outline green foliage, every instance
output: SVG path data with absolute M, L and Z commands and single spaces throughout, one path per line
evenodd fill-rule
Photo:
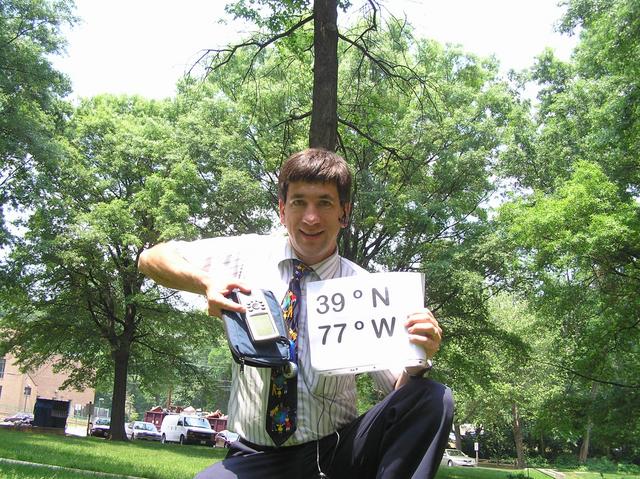
M 564 323 L 558 325 L 571 334 L 575 342 L 575 348 L 581 352 L 581 359 L 589 369 L 598 362 L 597 371 L 606 372 L 606 364 L 600 359 L 600 350 L 615 352 L 631 367 L 638 366 L 637 332 L 633 325 L 638 309 L 636 281 L 629 278 L 635 269 L 635 258 L 640 231 L 638 220 L 638 205 L 633 199 L 623 200 L 616 194 L 616 185 L 610 182 L 598 166 L 588 163 L 576 163 L 574 175 L 551 195 L 535 195 L 530 201 L 522 200 L 504 206 L 502 219 L 509 224 L 513 242 L 522 248 L 534 278 L 540 282 L 545 296 L 539 298 L 540 307 L 557 318 L 564 318 Z M 626 339 L 622 339 L 617 332 L 625 330 Z M 612 333 L 603 337 L 602 328 Z M 575 298 L 580 298 L 581 302 L 576 305 Z
M 530 456 L 528 457 L 527 458 L 527 466 L 533 468 L 549 468 L 550 465 L 548 460 L 544 457 L 540 456 Z
M 518 246 L 533 303 L 545 321 L 541 325 L 551 341 L 550 354 L 543 356 L 544 363 L 561 368 L 559 372 L 579 374 L 579 379 L 565 385 L 566 390 L 557 390 L 557 401 L 549 397 L 545 416 L 555 417 L 548 424 L 569 437 L 579 436 L 586 419 L 595 420 L 601 426 L 593 433 L 603 440 L 619 420 L 626 421 L 601 405 L 622 400 L 630 406 L 639 399 L 634 391 L 626 392 L 608 388 L 597 392 L 598 409 L 594 407 L 588 379 L 601 380 L 612 384 L 632 386 L 637 383 L 635 371 L 639 368 L 638 329 L 634 325 L 638 313 L 637 282 L 632 279 L 639 231 L 637 202 L 619 197 L 615 184 L 608 179 L 600 167 L 591 163 L 579 162 L 574 165 L 574 174 L 551 194 L 538 193 L 527 199 L 519 200 L 503 206 L 500 220 L 509 225 L 510 242 Z M 625 433 L 617 430 L 606 440 L 619 444 Z M 559 412 L 557 416 L 551 413 L 553 409 Z
M 556 459 L 554 463 L 556 467 L 565 469 L 571 469 L 579 467 L 579 464 L 576 456 L 571 454 L 560 454 Z
M 370 375 L 359 375 L 356 377 L 358 394 L 357 401 L 357 407 L 358 415 L 363 414 L 370 409 L 382 399 L 384 398 L 385 393 L 378 388 Z
M 640 475 L 640 468 L 637 464 L 625 463 L 621 463 L 617 464 L 617 469 L 619 473 L 627 474 L 632 475 Z
M 221 331 L 220 325 L 201 313 L 186 313 L 177 308 L 181 301 L 172 295 L 165 300 L 157 287 L 146 285 L 143 277 L 137 270 L 137 258 L 145 248 L 163 239 L 195 236 L 199 214 L 203 211 L 201 199 L 209 185 L 202 179 L 195 164 L 181 154 L 175 135 L 174 106 L 171 102 L 148 101 L 137 97 L 102 96 L 82 102 L 68 122 L 66 130 L 66 155 L 37 170 L 34 183 L 37 188 L 25 202 L 24 221 L 26 232 L 8 258 L 12 281 L 5 283 L 0 291 L 7 315 L 3 318 L 2 347 L 13 351 L 22 367 L 33 368 L 52 358 L 71 375 L 67 385 L 84 386 L 113 377 L 112 421 L 116 424 L 124 423 L 126 374 L 135 374 L 143 387 L 152 390 L 159 384 L 180 376 L 202 379 L 197 354 L 204 344 Z
M 552 346 L 543 360 L 565 378 L 560 388 L 546 398 L 538 421 L 552 442 L 567 450 L 566 444 L 573 444 L 575 453 L 590 431 L 591 454 L 606 454 L 615 448 L 627 457 L 637 457 L 637 439 L 631 431 L 638 431 L 637 419 L 614 411 L 638 409 L 637 375 L 640 365 L 638 316 L 640 312 L 637 263 L 640 232 L 638 196 L 640 130 L 637 106 L 638 86 L 637 64 L 631 59 L 640 44 L 638 34 L 638 2 L 634 0 L 595 1 L 573 0 L 561 27 L 567 32 L 581 26 L 580 41 L 572 63 L 559 62 L 549 50 L 539 57 L 530 75 L 541 87 L 537 117 L 521 136 L 518 153 L 505 157 L 501 166 L 522 188 L 500 211 L 497 230 L 504 246 L 517 259 L 509 264 L 511 282 L 526 294 L 542 321 L 540 327 Z
M 640 44 L 638 13 L 639 5 L 635 0 L 596 1 L 592 0 L 575 0 L 568 3 L 569 8 L 562 24 L 565 32 L 581 26 L 580 41 L 572 64 L 560 63 L 549 50 L 540 56 L 531 73 L 532 78 L 542 86 L 539 97 L 541 101 L 537 120 L 540 128 L 530 129 L 526 135 L 529 148 L 521 164 L 524 168 L 517 169 L 516 162 L 509 171 L 526 186 L 542 187 L 549 191 L 558 179 L 569 179 L 574 161 L 584 160 L 599 164 L 607 175 L 617 186 L 621 195 L 637 195 L 639 182 L 640 118 L 636 107 L 640 90 L 638 64 L 632 60 L 636 55 Z
M 67 108 L 60 100 L 69 90 L 69 84 L 66 78 L 51 67 L 50 56 L 63 52 L 65 42 L 59 33 L 62 27 L 75 21 L 72 12 L 73 3 L 69 0 L 33 0 L 29 1 L 7 0 L 0 3 L 0 246 L 9 241 L 9 233 L 4 224 L 5 206 L 16 204 L 24 194 L 28 194 L 31 170 L 35 163 L 46 162 L 58 154 L 58 144 L 54 138 Z
M 592 458 L 587 461 L 587 463 L 581 467 L 584 470 L 599 472 L 603 473 L 606 472 L 617 472 L 617 465 L 608 458 Z
M 437 357 L 436 377 L 445 381 L 456 390 L 487 379 L 488 374 L 484 357 L 488 340 L 500 345 L 504 337 L 487 321 L 485 276 L 492 253 L 482 247 L 486 235 L 484 201 L 494 189 L 487 172 L 498 156 L 498 146 L 507 142 L 509 131 L 504 127 L 512 110 L 518 108 L 506 86 L 497 79 L 497 66 L 490 61 L 470 56 L 454 48 L 444 48 L 434 42 L 414 39 L 409 29 L 393 22 L 385 29 L 365 37 L 371 54 L 397 67 L 385 71 L 380 64 L 371 63 L 358 51 L 347 49 L 341 58 L 339 118 L 342 125 L 340 132 L 341 152 L 353 166 L 355 174 L 354 210 L 351 228 L 341 238 L 341 250 L 350 258 L 375 270 L 412 270 L 426 273 L 426 304 L 435 311 L 445 331 L 444 347 Z
M 226 413 L 228 410 L 228 405 L 230 397 L 231 373 L 231 365 L 233 360 L 227 343 L 225 339 L 221 338 L 214 346 L 211 350 L 208 357 L 208 364 L 210 369 L 209 380 L 209 385 L 210 389 L 205 396 L 207 400 L 207 409 L 211 411 L 220 410 Z
M 241 18 L 249 21 L 272 32 L 279 32 L 288 29 L 292 23 L 292 19 L 297 19 L 304 15 L 308 15 L 312 6 L 308 0 L 290 0 L 284 1 L 262 0 L 241 0 L 236 2 L 226 5 L 225 10 L 236 18 Z
M 459 387 L 487 379 L 486 363 L 481 360 L 488 340 L 499 344 L 510 339 L 487 321 L 485 274 L 494 267 L 486 263 L 501 264 L 494 250 L 483 246 L 487 237 L 485 201 L 494 189 L 488 171 L 518 126 L 509 124 L 510 119 L 522 117 L 521 108 L 507 85 L 498 79 L 496 62 L 470 56 L 455 48 L 444 48 L 433 42 L 414 39 L 409 28 L 400 22 L 392 22 L 377 31 L 368 31 L 363 38 L 371 56 L 385 60 L 375 63 L 347 42 L 340 45 L 339 128 L 340 152 L 352 166 L 355 175 L 354 210 L 350 228 L 343 233 L 340 246 L 343 255 L 374 270 L 413 270 L 426 272 L 428 306 L 437 311 L 448 341 L 438 357 L 437 377 Z M 178 100 L 181 143 L 209 178 L 229 171 L 255 184 L 224 209 L 208 208 L 209 221 L 203 234 L 235 233 L 251 230 L 240 228 L 250 219 L 276 219 L 276 172 L 286 156 L 306 146 L 311 104 L 312 54 L 285 42 L 264 50 L 255 56 L 253 51 L 238 50 L 229 63 L 199 84 L 184 82 Z M 252 210 L 241 203 L 253 193 L 267 192 L 265 197 L 248 202 Z M 353 37 L 366 29 L 360 24 L 343 33 Z M 307 29 L 296 30 L 296 41 L 306 42 Z
M 249 21 L 270 32 L 275 33 L 284 31 L 291 27 L 293 23 L 302 17 L 310 15 L 313 8 L 313 3 L 309 0 L 280 0 L 276 1 L 272 0 L 240 0 L 226 5 L 225 10 L 236 18 L 241 18 Z M 353 3 L 349 0 L 338 0 L 336 5 L 344 11 Z
M 202 347 L 196 357 L 196 362 L 199 366 L 199 373 L 173 378 L 167 383 L 162 384 L 162 397 L 166 395 L 167 389 L 171 388 L 172 405 L 186 406 L 190 405 L 196 408 L 211 412 L 219 410 L 225 414 L 228 410 L 228 404 L 230 395 L 231 379 L 231 369 L 232 357 L 225 336 L 221 335 L 214 335 Z

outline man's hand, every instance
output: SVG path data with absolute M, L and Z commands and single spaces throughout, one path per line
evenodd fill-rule
M 436 354 L 439 349 L 442 338 L 442 330 L 431 311 L 426 308 L 418 312 L 409 315 L 405 324 L 409 334 L 411 343 L 421 346 L 426 352 L 427 359 L 431 359 Z
M 409 334 L 410 342 L 419 346 L 425 350 L 427 359 L 430 360 L 436 353 L 439 349 L 442 337 L 442 330 L 431 311 L 426 308 L 418 312 L 409 315 L 405 324 Z M 420 366 L 405 367 L 403 372 L 398 378 L 395 386 L 396 390 L 406 384 L 410 376 L 422 376 L 430 367 L 430 365 L 426 367 Z
M 208 314 L 211 316 L 221 317 L 223 309 L 240 313 L 246 313 L 245 308 L 227 297 L 235 288 L 244 293 L 250 293 L 251 289 L 245 284 L 236 280 L 222 281 L 217 281 L 212 279 L 211 282 L 207 282 L 205 294 L 208 304 Z

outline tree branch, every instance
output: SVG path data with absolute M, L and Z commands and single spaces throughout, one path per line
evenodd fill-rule
M 226 64 L 230 62 L 233 57 L 238 50 L 247 47 L 257 47 L 257 51 L 252 58 L 249 66 L 247 72 L 251 70 L 256 57 L 264 49 L 269 45 L 280 39 L 288 36 L 307 23 L 313 20 L 313 14 L 302 19 L 285 31 L 277 34 L 262 41 L 255 39 L 221 49 L 206 49 L 203 53 L 188 71 L 189 76 L 192 72 L 194 67 L 199 64 L 210 55 L 213 54 L 213 61 L 211 66 L 207 67 L 205 77 L 210 73 L 222 67 Z M 219 62 L 214 61 L 221 57 Z
M 409 161 L 410 158 L 404 157 L 399 154 L 397 148 L 389 147 L 384 145 L 374 138 L 368 134 L 364 132 L 357 126 L 353 123 L 347 120 L 345 120 L 339 117 L 338 122 L 352 129 L 357 133 L 375 145 L 379 147 L 385 151 L 389 153 L 396 158 L 403 161 Z
M 610 385 L 618 387 L 636 389 L 640 389 L 640 383 L 636 384 L 626 384 L 597 378 L 581 373 L 570 368 L 562 365 L 549 362 L 541 360 L 540 362 L 549 366 L 560 369 L 566 372 L 574 375 L 597 383 Z

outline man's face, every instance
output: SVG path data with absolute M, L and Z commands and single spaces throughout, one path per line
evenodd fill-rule
M 340 205 L 338 190 L 335 183 L 309 182 L 298 181 L 289 183 L 286 202 L 279 201 L 281 223 L 287 228 L 292 246 L 301 260 L 308 265 L 316 264 L 333 254 L 337 246 L 337 236 L 350 210 L 350 204 Z

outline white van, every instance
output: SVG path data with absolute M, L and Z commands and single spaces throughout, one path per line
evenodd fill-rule
M 184 444 L 204 444 L 212 446 L 214 445 L 215 432 L 206 418 L 192 415 L 174 414 L 169 414 L 163 418 L 160 431 L 161 433 L 161 442 L 165 443 L 169 441 Z

